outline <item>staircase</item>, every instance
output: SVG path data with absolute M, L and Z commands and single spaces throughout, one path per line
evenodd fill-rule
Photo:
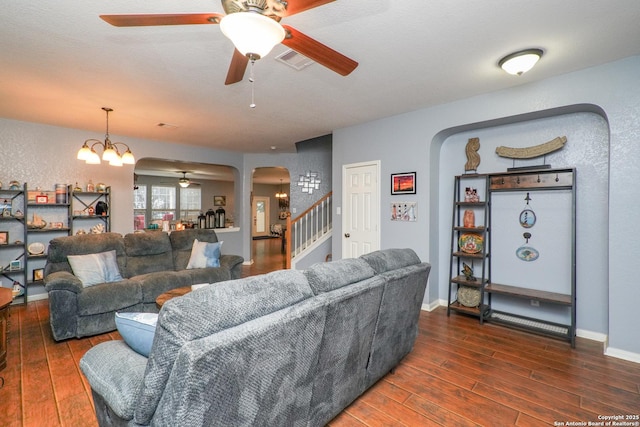
M 286 248 L 286 268 L 290 269 L 297 261 L 313 251 L 317 247 L 332 236 L 332 192 L 330 192 L 300 215 L 294 219 L 288 216 L 285 234 Z

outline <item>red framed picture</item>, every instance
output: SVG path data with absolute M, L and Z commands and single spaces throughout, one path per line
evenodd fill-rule
M 46 195 L 36 195 L 35 200 L 36 203 L 39 204 L 44 204 L 48 203 L 48 196 Z
M 416 194 L 416 172 L 409 172 L 405 173 L 401 173 L 391 174 L 391 195 L 408 194 Z

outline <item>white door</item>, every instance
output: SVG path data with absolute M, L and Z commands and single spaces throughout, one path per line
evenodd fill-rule
M 361 163 L 343 166 L 343 193 L 342 258 L 356 258 L 363 254 L 380 249 L 380 186 L 379 181 L 380 161 Z
M 270 227 L 269 214 L 270 210 L 269 197 L 254 197 L 252 209 L 253 221 L 253 237 L 266 236 L 270 234 Z

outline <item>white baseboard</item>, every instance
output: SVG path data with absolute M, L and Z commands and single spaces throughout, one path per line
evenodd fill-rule
M 624 350 L 608 347 L 604 352 L 605 355 L 637 363 L 640 363 L 640 354 L 631 352 Z
M 39 294 L 31 296 L 30 294 L 28 297 L 28 302 L 35 301 L 48 299 L 48 293 L 42 293 L 44 294 Z
M 244 261 L 242 265 L 244 265 L 248 266 L 253 264 L 254 262 L 252 258 L 251 260 L 245 261 Z
M 599 342 L 606 343 L 608 338 L 607 335 L 602 333 L 585 330 L 580 329 L 576 329 L 576 336 L 587 339 Z
M 421 309 L 421 310 L 425 311 L 430 312 L 442 305 L 441 301 L 439 300 L 437 300 L 429 304 L 422 304 Z M 444 305 L 446 306 L 446 301 Z

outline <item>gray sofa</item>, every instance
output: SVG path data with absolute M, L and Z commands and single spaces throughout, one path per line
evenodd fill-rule
M 122 235 L 115 233 L 91 234 L 55 238 L 49 244 L 44 280 L 45 288 L 48 293 L 51 327 L 54 339 L 58 341 L 73 337 L 88 336 L 116 330 L 114 315 L 116 311 L 143 312 L 158 312 L 155 301 L 158 295 L 175 288 L 202 283 L 210 283 L 240 278 L 243 258 L 236 255 L 221 255 L 219 268 L 186 269 L 190 257 L 194 239 L 204 242 L 218 242 L 215 230 L 189 229 L 168 234 L 160 231 Z M 67 256 L 102 253 L 115 250 L 118 267 L 123 280 L 86 287 L 73 273 Z
M 104 341 L 86 352 L 79 365 L 91 387 L 98 421 L 101 426 L 323 426 L 393 368 L 411 351 L 417 335 L 419 314 L 430 269 L 411 249 L 389 249 L 350 259 L 317 264 L 305 271 L 287 270 L 214 284 L 167 302 L 160 311 L 149 358 L 136 353 L 123 341 Z

